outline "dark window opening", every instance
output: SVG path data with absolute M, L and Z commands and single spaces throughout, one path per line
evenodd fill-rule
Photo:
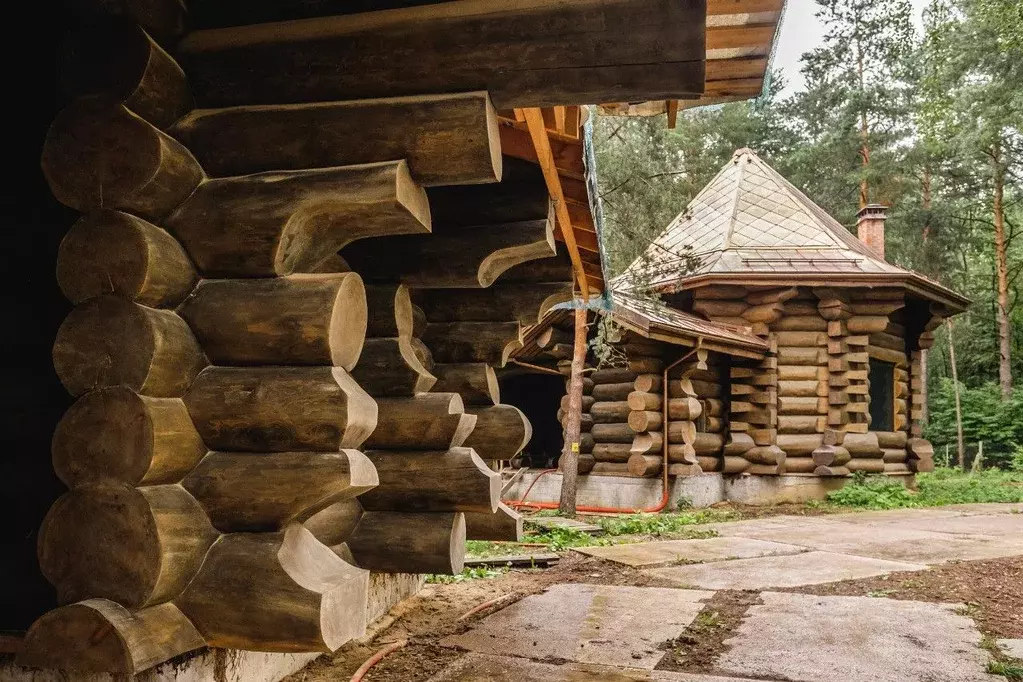
M 525 447 L 521 455 L 523 465 L 535 468 L 551 468 L 556 466 L 564 444 L 562 427 L 557 418 L 561 400 L 565 393 L 565 380 L 560 376 L 548 374 L 521 374 L 500 378 L 501 402 L 520 408 L 532 425 L 532 437 Z
M 869 362 L 869 369 L 868 376 L 870 403 L 869 407 L 871 419 L 870 430 L 875 431 L 889 432 L 894 430 L 894 364 L 871 358 Z

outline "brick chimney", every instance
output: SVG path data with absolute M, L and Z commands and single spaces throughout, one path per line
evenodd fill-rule
M 885 257 L 885 224 L 887 216 L 887 206 L 871 204 L 860 210 L 857 216 L 857 235 L 860 240 L 880 256 L 883 261 Z

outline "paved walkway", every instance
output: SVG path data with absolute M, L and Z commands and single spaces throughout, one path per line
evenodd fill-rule
M 714 525 L 720 538 L 587 548 L 584 553 L 640 569 L 678 586 L 667 588 L 590 585 L 558 585 L 492 614 L 464 633 L 446 638 L 441 644 L 468 651 L 430 682 L 581 682 L 588 679 L 615 682 L 723 682 L 788 680 L 794 682 L 992 682 L 1000 679 L 984 672 L 990 657 L 972 620 L 956 605 L 866 597 L 816 596 L 771 591 L 775 589 L 919 570 L 951 561 L 1023 555 L 1023 505 L 967 505 L 937 509 L 865 513 L 819 517 L 779 517 Z M 679 636 L 694 621 L 716 590 L 751 590 L 759 592 L 759 603 L 749 607 L 715 662 L 715 677 L 654 670 L 664 655 L 665 643 Z

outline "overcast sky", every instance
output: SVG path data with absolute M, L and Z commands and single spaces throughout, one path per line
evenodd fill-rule
M 817 5 L 814 0 L 788 0 L 786 12 L 773 65 L 782 70 L 788 83 L 785 95 L 802 87 L 802 77 L 800 73 L 800 57 L 805 52 L 811 50 L 820 44 L 823 36 L 823 27 L 815 16 Z M 920 15 L 929 0 L 911 0 L 916 11 L 918 29 L 920 25 Z M 881 3 L 887 0 L 876 0 Z

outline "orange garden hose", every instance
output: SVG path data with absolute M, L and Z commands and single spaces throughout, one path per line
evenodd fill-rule
M 349 682 L 361 682 L 364 678 L 367 672 L 382 659 L 391 653 L 407 645 L 407 639 L 402 639 L 387 645 L 379 650 L 359 667 L 351 677 Z

